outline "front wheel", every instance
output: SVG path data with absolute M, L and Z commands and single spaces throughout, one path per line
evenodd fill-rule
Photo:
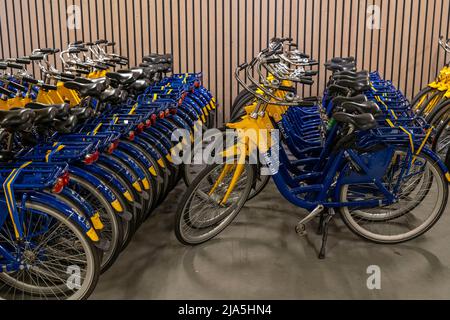
M 178 208 L 175 221 L 175 233 L 178 240 L 185 245 L 198 245 L 208 241 L 215 237 L 228 227 L 236 217 L 246 202 L 251 191 L 254 179 L 254 169 L 251 165 L 247 164 L 242 165 L 242 173 L 239 174 L 234 188 L 230 189 L 231 182 L 237 171 L 237 164 L 216 164 L 207 167 L 202 171 L 189 187 Z M 230 193 L 228 199 L 226 199 L 226 193 Z
M 97 284 L 100 272 L 100 258 L 97 250 L 81 228 L 62 214 L 51 208 L 43 205 L 30 202 L 26 202 L 24 209 L 20 213 L 24 223 L 25 229 L 24 241 L 17 241 L 11 237 L 11 223 L 4 225 L 0 233 L 0 245 L 8 247 L 13 254 L 17 255 L 17 259 L 23 263 L 24 267 L 17 271 L 0 273 L 0 299 L 17 300 L 76 300 L 88 298 Z

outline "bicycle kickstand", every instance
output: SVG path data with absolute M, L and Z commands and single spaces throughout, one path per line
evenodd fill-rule
M 323 259 L 322 260 L 326 258 L 326 251 L 327 243 L 328 239 L 329 225 L 335 216 L 335 210 L 331 208 L 325 215 L 324 213 L 324 218 L 321 224 L 320 230 L 322 233 L 322 244 L 321 249 L 319 255 L 319 259 Z

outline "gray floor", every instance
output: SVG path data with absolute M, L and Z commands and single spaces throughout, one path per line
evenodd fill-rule
M 300 217 L 304 217 L 304 212 L 290 205 L 279 195 L 274 186 L 270 185 L 266 191 L 255 201 L 250 202 L 242 212 L 235 223 L 217 239 L 199 247 L 185 248 L 177 242 L 172 230 L 173 216 L 177 201 L 183 189 L 179 187 L 166 202 L 136 235 L 134 240 L 117 262 L 102 278 L 92 298 L 97 299 L 293 299 L 450 299 L 450 218 L 448 209 L 439 224 L 424 237 L 404 245 L 395 246 L 380 246 L 362 241 L 351 234 L 338 221 L 331 230 L 327 260 L 317 260 L 317 251 L 320 245 L 320 237 L 316 235 L 311 224 L 309 236 L 302 238 L 296 235 L 294 228 Z M 381 268 L 381 290 L 370 291 L 367 287 L 367 268 L 373 264 Z

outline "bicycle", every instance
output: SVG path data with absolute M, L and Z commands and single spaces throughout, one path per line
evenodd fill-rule
M 434 153 L 424 146 L 430 135 L 421 128 L 410 127 L 407 133 L 389 119 L 392 112 L 384 112 L 375 104 L 354 102 L 356 96 L 370 89 L 369 73 L 354 73 L 354 62 L 343 60 L 332 61 L 327 67 L 336 72 L 334 76 L 351 78 L 328 87 L 328 97 L 336 93 L 342 104 L 335 104 L 332 110 L 319 106 L 313 101 L 300 99 L 294 93 L 292 82 L 304 82 L 302 76 L 288 78 L 285 73 L 277 74 L 277 64 L 294 53 L 283 51 L 280 43 L 261 53 L 249 63 L 240 66 L 236 71 L 236 78 L 243 87 L 254 95 L 257 101 L 250 109 L 250 113 L 237 123 L 229 123 L 227 127 L 238 131 L 238 143 L 223 151 L 224 164 L 209 165 L 192 183 L 179 205 L 175 221 L 175 233 L 179 241 L 187 245 L 198 245 L 215 237 L 231 224 L 245 204 L 251 191 L 255 176 L 255 165 L 249 163 L 252 154 L 257 151 L 265 161 L 273 180 L 282 195 L 290 202 L 309 211 L 309 215 L 298 224 L 296 230 L 300 235 L 306 232 L 306 224 L 317 217 L 321 218 L 323 242 L 319 257 L 324 259 L 329 224 L 339 210 L 341 217 L 352 232 L 368 240 L 379 243 L 394 244 L 411 240 L 425 233 L 438 221 L 446 206 L 448 195 L 448 170 Z M 410 213 L 418 214 L 424 198 L 433 194 L 437 196 L 431 213 L 414 226 L 401 225 L 406 230 L 376 230 L 385 224 L 392 227 L 397 219 L 408 220 Z M 274 141 L 266 134 L 253 136 L 244 133 L 254 130 L 267 129 L 272 130 L 279 129 L 281 133 L 280 141 Z M 245 69 L 247 77 L 260 92 L 253 91 L 238 75 Z M 261 74 L 264 67 L 275 79 L 269 82 Z M 402 203 L 415 194 L 417 199 L 407 206 Z M 259 76 L 259 81 L 251 78 L 253 69 Z M 328 121 L 322 121 L 327 111 L 332 113 Z M 274 150 L 279 150 L 279 157 L 271 158 Z M 388 119 L 394 126 L 382 126 Z M 289 69 L 289 74 L 296 75 L 295 69 Z M 351 96 L 342 96 L 342 89 Z M 376 120 L 381 112 L 384 118 Z M 285 91 L 282 96 L 276 95 L 280 91 Z M 279 161 L 280 165 L 278 171 L 275 164 Z M 437 189 L 430 193 L 430 187 Z

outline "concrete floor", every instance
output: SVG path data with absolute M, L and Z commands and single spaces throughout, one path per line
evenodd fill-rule
M 180 185 L 166 202 L 140 230 L 127 250 L 121 256 L 112 269 L 102 276 L 92 299 L 309 299 L 450 299 L 450 209 L 436 227 L 423 237 L 407 244 L 395 246 L 380 246 L 362 241 L 349 232 L 339 220 L 333 226 L 330 233 L 328 256 L 326 260 L 317 260 L 321 238 L 314 233 L 314 224 L 310 224 L 310 234 L 305 238 L 300 238 L 293 229 L 305 212 L 288 204 L 271 184 L 257 199 L 249 202 L 235 222 L 217 239 L 196 248 L 185 248 L 177 242 L 172 230 L 176 200 L 184 189 Z M 381 290 L 370 291 L 367 287 L 367 268 L 374 264 L 381 268 Z

